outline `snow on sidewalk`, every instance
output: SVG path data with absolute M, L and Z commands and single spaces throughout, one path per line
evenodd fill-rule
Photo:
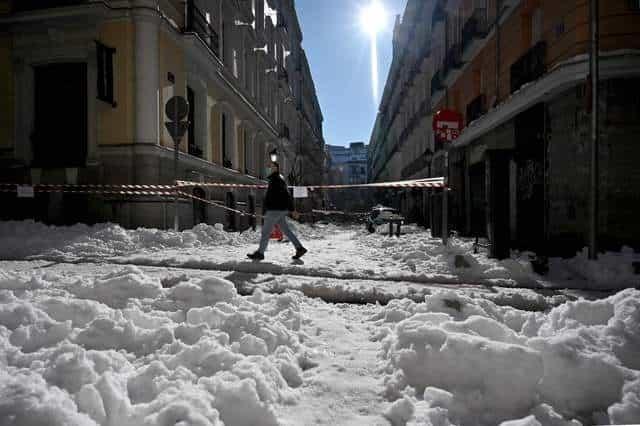
M 440 240 L 431 237 L 429 232 L 414 226 L 404 226 L 405 234 L 399 238 L 367 233 L 362 227 L 326 225 L 297 225 L 299 236 L 310 252 L 299 262 L 291 262 L 293 250 L 290 244 L 271 242 L 264 262 L 249 262 L 245 255 L 256 249 L 259 237 L 258 232 L 225 233 L 220 225 L 212 226 L 201 224 L 190 230 L 179 232 L 148 229 L 126 230 L 112 223 L 90 226 L 54 227 L 28 221 L 20 222 L 0 222 L 0 260 L 36 258 L 63 261 L 106 261 L 144 266 L 170 266 L 250 273 L 272 273 L 316 277 L 423 283 L 464 284 L 469 283 L 489 285 L 529 287 L 534 288 L 554 287 L 615 290 L 630 287 L 640 287 L 640 276 L 635 273 L 634 262 L 640 262 L 640 255 L 625 247 L 621 253 L 601 254 L 599 261 L 589 261 L 583 251 L 570 260 L 550 259 L 550 275 L 543 277 L 534 273 L 531 263 L 532 253 L 522 253 L 501 261 L 489 259 L 485 253 L 473 254 L 473 241 L 457 238 L 452 239 L 448 247 L 443 247 Z

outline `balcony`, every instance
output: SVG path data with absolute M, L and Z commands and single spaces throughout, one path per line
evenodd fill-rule
M 423 59 L 428 58 L 431 54 L 431 39 L 427 39 L 422 45 L 420 49 L 420 53 L 421 59 Z
M 444 87 L 442 79 L 442 71 L 438 70 L 433 76 L 431 80 L 431 92 L 432 98 L 438 92 L 444 89 Z
M 462 32 L 462 51 L 465 53 L 475 50 L 473 48 L 477 41 L 484 39 L 487 35 L 489 31 L 489 27 L 487 15 L 487 10 L 484 8 L 479 8 L 474 10 L 474 12 L 464 25 Z
M 419 109 L 417 113 L 421 118 L 427 116 L 431 111 L 431 98 L 425 98 L 421 103 Z
M 287 85 L 289 82 L 289 78 L 288 73 L 286 69 L 282 67 L 278 67 L 278 79 L 286 83 Z
M 467 125 L 476 120 L 486 113 L 486 108 L 485 95 L 482 94 L 469 103 L 466 109 L 466 115 Z
M 441 3 L 442 2 L 438 2 L 438 5 L 435 7 L 432 18 L 432 27 L 436 27 L 435 26 L 437 22 L 445 21 L 446 19 L 446 12 L 443 7 Z
M 199 8 L 195 5 L 195 0 L 187 0 L 186 5 L 186 22 L 183 31 L 184 32 L 197 34 L 213 52 L 219 58 L 219 38 L 218 34 L 210 23 L 210 19 L 207 19 L 207 15 Z
M 13 12 L 31 11 L 40 9 L 44 9 L 62 7 L 72 6 L 81 4 L 86 3 L 86 0 L 19 0 L 13 2 L 13 6 L 12 8 Z
M 463 64 L 462 53 L 462 44 L 456 43 L 449 47 L 445 56 L 444 62 L 445 78 L 450 72 L 461 68 Z
M 204 153 L 202 149 L 202 148 L 197 145 L 193 144 L 189 144 L 188 147 L 188 154 L 189 154 L 198 158 L 204 158 Z
M 290 139 L 290 130 L 288 126 L 286 124 L 282 123 L 281 123 L 279 127 L 279 137 L 285 139 Z
M 511 80 L 511 94 L 518 90 L 524 85 L 538 79 L 544 75 L 546 71 L 546 66 L 545 62 L 547 46 L 546 42 L 541 41 L 534 46 L 511 66 L 510 72 Z

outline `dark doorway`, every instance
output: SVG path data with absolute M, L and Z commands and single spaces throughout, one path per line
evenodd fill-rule
M 207 206 L 205 202 L 195 199 L 193 201 L 193 205 L 194 225 L 202 223 L 207 223 Z M 206 195 L 205 190 L 199 187 L 193 188 L 193 195 L 198 198 L 202 199 L 206 199 Z
M 35 124 L 32 136 L 33 158 L 33 166 L 40 167 L 60 168 L 67 167 L 84 167 L 86 163 L 87 151 L 87 71 L 85 63 L 60 63 L 35 67 Z
M 227 230 L 233 232 L 237 231 L 236 213 L 230 210 L 227 210 Z M 226 198 L 225 203 L 228 208 L 232 209 L 236 209 L 235 195 L 231 192 L 226 192 Z
M 545 213 L 544 208 L 544 162 L 545 154 L 544 131 L 544 109 L 543 104 L 539 104 L 516 117 L 515 123 L 516 149 L 514 157 L 517 167 L 516 187 L 517 191 L 517 219 L 515 244 L 516 248 L 532 250 L 539 253 L 544 246 L 545 237 L 544 222 Z
M 471 202 L 471 235 L 474 237 L 487 237 L 486 194 L 486 164 L 483 162 L 469 166 L 469 177 Z
M 499 259 L 504 259 L 510 257 L 510 232 L 509 225 L 510 213 L 509 208 L 510 204 L 509 187 L 509 164 L 511 159 L 512 151 L 503 150 L 497 150 L 488 152 L 487 166 L 487 170 L 489 182 L 488 229 L 488 233 L 491 244 L 490 256 Z

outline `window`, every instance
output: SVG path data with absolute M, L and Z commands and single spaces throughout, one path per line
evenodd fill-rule
M 256 15 L 256 0 L 251 0 L 251 9 L 253 17 L 253 20 L 251 24 L 254 29 L 256 29 L 257 16 Z
M 193 89 L 187 86 L 187 99 L 189 104 L 188 121 L 189 119 L 188 138 L 188 154 L 201 158 L 203 157 L 203 151 L 198 145 L 196 141 L 196 130 L 195 118 L 196 114 L 195 97 L 195 93 Z
M 249 158 L 249 149 L 250 149 L 248 141 L 248 132 L 245 130 L 243 133 L 243 140 L 244 150 L 243 148 L 244 156 L 244 173 L 249 175 L 250 171 Z
M 631 10 L 636 12 L 640 12 L 640 0 L 628 0 L 629 7 Z
M 232 61 L 233 59 L 232 65 L 232 69 L 234 77 L 239 78 L 239 63 L 238 65 L 239 59 L 238 52 L 235 48 L 233 49 L 232 50 Z
M 114 72 L 113 59 L 116 49 L 108 47 L 99 42 L 96 42 L 97 48 L 98 84 L 98 99 L 110 104 L 115 107 L 116 105 L 114 94 Z
M 226 124 L 227 120 L 226 115 L 227 114 L 223 113 L 221 115 L 221 145 L 223 161 L 224 166 L 227 162 L 227 128 Z

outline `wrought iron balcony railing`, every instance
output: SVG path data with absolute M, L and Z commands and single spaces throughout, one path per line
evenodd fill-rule
M 287 83 L 289 82 L 289 77 L 288 73 L 286 69 L 282 67 L 279 67 L 278 70 L 278 76 L 279 80 L 281 80 Z
M 431 94 L 432 96 L 436 93 L 444 88 L 442 78 L 442 72 L 443 71 L 439 70 L 434 73 L 434 74 L 431 80 Z
M 202 148 L 197 145 L 193 144 L 189 144 L 188 147 L 188 153 L 193 156 L 200 158 L 204 158 L 204 153 L 202 149 Z
M 536 80 L 545 74 L 546 70 L 546 65 L 545 61 L 546 57 L 547 45 L 545 41 L 541 41 L 534 46 L 511 66 L 510 72 L 511 82 L 511 93 L 512 93 L 518 90 L 525 84 Z
M 219 36 L 217 32 L 210 23 L 210 17 L 197 6 L 194 0 L 186 0 L 186 19 L 184 32 L 191 32 L 196 34 L 206 43 L 216 56 L 220 57 L 219 52 Z
M 474 39 L 482 39 L 488 34 L 489 28 L 486 8 L 477 8 L 463 26 L 462 35 L 462 50 L 466 49 L 471 44 Z
M 468 105 L 466 109 L 466 117 L 467 125 L 473 121 L 476 120 L 486 113 L 486 104 L 485 99 L 486 99 L 485 95 L 481 94 L 471 102 Z
M 286 124 L 282 123 L 281 123 L 279 127 L 279 134 L 280 138 L 283 138 L 290 139 L 290 130 L 288 126 Z
M 453 70 L 461 68 L 463 64 L 462 55 L 462 48 L 461 44 L 457 43 L 449 47 L 445 56 L 445 62 L 444 66 L 445 72 L 445 76 L 449 72 Z
M 444 8 L 440 2 L 439 1 L 434 10 L 432 18 L 432 26 L 435 26 L 436 23 L 440 21 L 445 21 L 446 19 L 446 12 Z
M 15 12 L 28 11 L 42 9 L 62 7 L 71 6 L 82 4 L 88 2 L 85 0 L 18 0 L 13 2 L 12 10 Z

